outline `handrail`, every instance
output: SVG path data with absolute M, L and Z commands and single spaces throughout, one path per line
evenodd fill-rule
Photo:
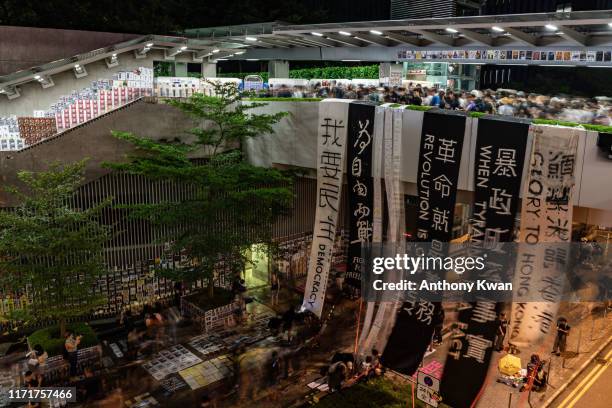
M 45 143 L 52 141 L 66 134 L 81 128 L 90 124 L 93 122 L 115 113 L 126 108 L 135 104 L 135 103 L 143 101 L 146 96 L 141 96 L 125 104 L 113 109 L 108 111 L 101 115 L 95 117 L 70 128 L 57 133 L 53 135 L 28 146 L 24 147 L 23 149 L 12 152 L 17 154 L 21 153 Z

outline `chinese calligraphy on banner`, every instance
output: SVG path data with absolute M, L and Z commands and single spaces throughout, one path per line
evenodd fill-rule
M 476 159 L 474 165 L 474 208 L 471 226 L 471 242 L 474 247 L 492 248 L 493 243 L 508 242 L 512 240 L 528 136 L 529 125 L 516 122 L 488 119 L 479 119 L 476 144 Z M 471 303 L 459 311 L 458 323 L 451 335 L 451 344 L 445 365 L 441 391 L 445 402 L 452 406 L 470 406 L 478 394 L 486 377 L 493 349 L 497 327 L 495 323 L 499 310 L 499 304 L 481 301 Z M 494 281 L 501 281 L 497 268 L 490 261 L 484 275 L 478 277 Z M 504 246 L 496 246 L 496 251 L 504 251 Z M 501 271 L 509 265 L 499 265 Z M 500 259 L 507 258 L 500 254 Z
M 553 247 L 538 245 L 540 243 L 569 243 L 571 239 L 571 229 L 573 209 L 572 202 L 575 164 L 580 130 L 546 126 L 531 126 L 530 131 L 533 135 L 532 154 L 523 193 L 519 241 L 523 244 L 519 250 L 515 274 L 514 293 L 510 335 L 510 342 L 519 347 L 529 346 L 543 338 L 553 326 L 564 286 L 562 269 L 567 262 L 569 249 L 561 245 Z M 556 262 L 547 262 L 552 257 Z M 542 299 L 534 303 L 533 299 Z
M 417 181 L 419 204 L 417 220 L 417 237 L 419 241 L 434 241 L 447 242 L 452 239 L 452 233 L 454 210 L 456 200 L 459 171 L 466 121 L 465 116 L 447 114 L 436 112 L 425 112 L 422 131 Z
M 372 155 L 374 130 L 375 106 L 363 103 L 351 103 L 349 107 L 348 121 L 347 166 L 350 223 L 347 273 L 346 278 L 347 284 L 357 287 L 361 286 L 361 269 L 363 262 L 361 251 L 361 244 L 372 241 L 373 231 L 373 218 L 374 214 L 373 203 Z
M 313 240 L 309 262 L 307 279 L 302 307 L 320 317 L 322 313 L 328 277 L 331 265 L 338 218 L 340 208 L 348 124 L 349 100 L 329 100 L 320 102 L 319 113 L 317 160 L 317 202 Z
M 425 112 L 423 117 L 417 183 L 419 199 L 419 209 L 417 223 L 417 236 L 420 241 L 434 241 L 447 242 L 452 239 L 453 220 L 466 120 L 465 116 L 456 115 L 439 112 Z M 385 366 L 411 376 L 418 368 L 431 341 L 434 328 L 442 323 L 444 315 L 441 304 L 421 300 L 405 301 L 398 309 L 394 326 L 389 338 L 383 356 Z

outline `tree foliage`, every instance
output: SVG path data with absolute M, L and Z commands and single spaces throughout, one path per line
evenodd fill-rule
M 62 324 L 68 319 L 91 311 L 104 302 L 105 298 L 94 294 L 93 289 L 104 272 L 103 246 L 110 236 L 110 228 L 99 223 L 99 218 L 102 210 L 110 205 L 110 199 L 87 209 L 72 208 L 70 201 L 79 185 L 83 182 L 85 161 L 60 166 L 56 163 L 51 165 L 49 170 L 37 173 L 24 171 L 18 173 L 19 180 L 26 186 L 22 189 L 12 187 L 7 189 L 18 198 L 18 207 L 0 212 L 0 285 L 4 297 L 20 298 L 25 296 L 30 303 L 15 309 L 13 318 L 36 320 L 58 319 Z
M 256 167 L 248 163 L 241 149 L 244 140 L 273 132 L 273 126 L 287 113 L 265 114 L 252 114 L 249 110 L 266 105 L 261 103 L 242 104 L 237 90 L 233 84 L 214 84 L 216 97 L 197 94 L 185 101 L 173 100 L 167 101 L 193 117 L 198 125 L 190 131 L 185 142 L 156 141 L 129 133 L 113 132 L 114 136 L 130 143 L 136 148 L 126 162 L 106 164 L 112 169 L 153 179 L 175 182 L 185 193 L 166 201 L 153 204 L 138 204 L 129 206 L 132 217 L 148 221 L 158 228 L 165 243 L 170 243 L 172 252 L 187 255 L 190 267 L 163 271 L 166 277 L 183 280 L 208 279 L 210 289 L 216 263 L 222 260 L 234 272 L 242 271 L 245 265 L 244 250 L 253 244 L 271 241 L 271 225 L 280 217 L 288 212 L 292 198 L 291 179 L 277 169 Z M 189 159 L 196 152 L 205 157 L 204 161 Z

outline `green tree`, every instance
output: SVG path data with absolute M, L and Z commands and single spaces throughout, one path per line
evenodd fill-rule
M 83 180 L 85 161 L 61 166 L 56 163 L 51 165 L 49 170 L 37 173 L 24 171 L 18 173 L 19 180 L 26 186 L 22 189 L 14 187 L 7 188 L 19 201 L 17 208 L 0 212 L 0 287 L 15 298 L 25 296 L 29 304 L 18 307 L 9 318 L 44 321 L 50 319 L 59 321 L 61 335 L 64 336 L 67 320 L 91 311 L 105 302 L 105 298 L 92 291 L 101 275 L 105 273 L 103 246 L 110 236 L 110 228 L 100 224 L 99 219 L 102 210 L 110 205 L 110 199 L 86 209 L 73 208 L 69 203 Z
M 171 100 L 167 102 L 192 116 L 198 125 L 191 130 L 187 142 L 156 141 L 124 132 L 113 132 L 115 137 L 131 142 L 137 150 L 123 163 L 110 163 L 105 165 L 115 170 L 144 176 L 152 180 L 162 180 L 174 183 L 185 193 L 159 203 L 130 205 L 131 216 L 148 222 L 157 227 L 164 243 L 169 243 L 173 253 L 183 253 L 189 258 L 189 267 L 162 270 L 163 275 L 176 280 L 193 281 L 199 279 L 207 279 L 209 296 L 213 296 L 215 265 L 222 260 L 235 275 L 243 270 L 247 261 L 243 254 L 253 244 L 271 242 L 271 224 L 288 212 L 292 199 L 291 178 L 277 169 L 257 167 L 249 164 L 241 148 L 244 140 L 273 132 L 273 126 L 287 113 L 257 114 L 248 111 L 267 105 L 262 103 L 243 104 L 234 84 L 213 84 L 216 96 L 197 94 L 185 101 Z M 189 156 L 196 151 L 205 160 L 191 160 Z

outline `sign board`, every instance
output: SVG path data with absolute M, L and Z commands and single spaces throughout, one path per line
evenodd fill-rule
M 417 398 L 433 407 L 437 407 L 441 399 L 439 393 L 440 386 L 440 382 L 438 378 L 432 376 L 422 371 L 418 371 L 417 380 Z
M 262 77 L 258 75 L 249 75 L 245 77 L 243 81 L 243 85 L 244 91 L 255 91 L 263 89 L 263 82 L 264 82 Z

